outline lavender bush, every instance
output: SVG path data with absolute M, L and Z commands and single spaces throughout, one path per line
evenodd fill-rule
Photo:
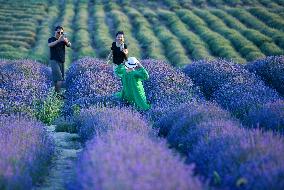
M 78 168 L 79 189 L 131 189 L 150 189 L 155 189 L 159 190 L 166 189 L 202 189 L 202 185 L 198 179 L 192 176 L 192 165 L 185 166 L 177 156 L 173 156 L 171 151 L 166 146 L 164 142 L 154 142 L 147 137 L 139 134 L 128 131 L 118 129 L 107 134 L 93 139 L 87 146 L 87 148 L 83 155 Z
M 74 106 L 78 106 L 81 108 L 87 108 L 93 105 L 99 104 L 112 106 L 113 105 L 120 105 L 121 102 L 114 97 L 112 95 L 116 92 L 121 88 L 121 84 L 120 80 L 113 75 L 113 70 L 111 65 L 107 65 L 103 60 L 86 57 L 74 62 L 69 69 L 67 73 L 66 82 L 66 95 L 68 98 L 65 105 L 64 111 L 68 113 L 72 112 Z
M 256 76 L 252 73 L 248 72 L 242 65 L 233 63 L 233 62 L 220 59 L 216 60 L 210 61 L 198 61 L 194 63 L 187 66 L 183 71 L 190 77 L 191 77 L 195 84 L 200 86 L 205 95 L 208 99 L 216 101 L 219 104 L 224 108 L 229 110 L 232 114 L 239 118 L 243 120 L 246 116 L 249 110 L 255 107 L 260 106 L 268 102 L 272 102 L 280 99 L 279 95 L 273 90 L 269 88 Z
M 33 103 L 36 101 L 42 101 L 47 95 L 50 89 L 51 85 L 51 81 L 50 77 L 51 73 L 50 69 L 44 65 L 34 61 L 26 60 L 9 61 L 7 60 L 0 60 L 0 94 L 1 98 L 0 107 L 0 114 L 11 114 L 18 113 L 32 115 L 33 111 Z
M 214 100 L 224 108 L 230 110 L 231 113 L 242 120 L 246 118 L 248 113 L 250 109 L 257 108 L 268 102 L 273 102 L 277 100 L 280 98 L 277 93 L 273 90 L 265 86 L 261 83 L 249 84 L 226 84 L 213 94 L 212 99 Z
M 251 62 L 245 65 L 245 68 L 249 70 L 250 72 L 254 72 L 255 74 L 260 76 L 265 82 L 268 85 L 274 88 L 283 96 L 284 94 L 284 56 L 271 56 L 263 59 L 257 60 L 253 62 Z
M 231 120 L 232 118 L 229 113 L 223 110 L 213 103 L 207 102 L 203 102 L 183 103 L 175 109 L 172 110 L 153 124 L 153 127 L 158 129 L 159 131 L 159 135 L 162 136 L 167 137 L 172 130 L 174 126 L 176 126 L 181 125 L 186 127 L 188 126 L 195 125 L 208 120 L 217 119 L 227 119 Z
M 275 131 L 279 131 L 282 135 L 284 131 L 284 101 L 282 100 L 278 100 L 278 101 L 265 104 L 259 108 L 252 108 L 249 112 L 247 116 L 244 121 L 245 124 L 250 127 L 255 127 L 259 128 L 268 129 Z
M 84 58 L 73 63 L 67 74 L 66 83 L 67 93 L 68 100 L 65 107 L 66 112 L 72 111 L 73 107 L 77 105 L 81 108 L 87 108 L 93 105 L 112 107 L 117 106 L 123 107 L 124 106 L 130 106 L 111 95 L 120 90 L 121 86 L 120 80 L 113 75 L 113 70 L 111 65 L 106 65 L 103 60 L 88 58 Z M 146 114 L 153 119 L 158 117 L 166 110 L 170 110 L 174 106 L 186 101 L 191 101 L 197 96 L 202 96 L 199 90 L 194 88 L 191 80 L 182 73 L 165 62 L 164 61 L 150 60 L 141 60 L 142 65 L 144 65 L 150 76 L 149 80 L 143 82 L 146 94 L 147 100 L 153 105 L 151 110 L 146 112 Z
M 33 185 L 35 185 L 43 174 L 45 170 L 47 165 L 50 160 L 53 153 L 54 147 L 53 143 L 46 133 L 44 129 L 42 124 L 33 120 L 23 118 L 14 116 L 5 117 L 1 115 L 0 120 L 0 189 L 31 189 Z
M 126 131 L 130 131 L 144 135 L 150 135 L 150 133 L 154 134 L 148 126 L 148 122 L 137 112 L 128 108 L 117 108 L 96 108 L 82 109 L 79 115 L 74 118 L 76 122 L 78 127 L 78 132 L 81 137 L 83 141 L 89 140 L 95 135 L 99 135 L 115 129 L 121 128 Z
M 178 156 L 174 156 L 170 149 L 168 149 L 164 141 L 155 138 L 155 133 L 149 126 L 139 113 L 129 109 L 109 108 L 97 109 L 99 108 L 89 108 L 91 109 L 82 110 L 77 119 L 81 129 L 81 134 L 84 138 L 88 132 L 87 139 L 91 139 L 89 133 L 94 135 L 93 140 L 87 141 L 85 149 L 78 163 L 77 174 L 77 179 L 76 183 L 69 186 L 70 189 L 163 189 L 203 189 L 203 187 L 198 179 L 192 174 L 193 165 L 184 165 Z
M 182 153 L 187 154 L 191 151 L 194 144 L 201 136 L 196 135 L 201 132 L 205 135 L 206 131 L 202 131 L 196 129 L 196 126 L 203 122 L 208 122 L 217 120 L 221 120 L 225 122 L 231 123 L 235 123 L 237 125 L 238 122 L 233 119 L 229 113 L 223 110 L 217 106 L 211 103 L 205 103 L 201 104 L 186 104 L 182 106 L 178 109 L 179 114 L 172 125 L 170 130 L 167 136 L 167 139 L 170 145 L 178 150 Z M 163 129 L 163 123 L 160 122 L 160 125 Z
M 212 98 L 213 93 L 217 91 L 226 84 L 240 84 L 249 85 L 258 84 L 262 84 L 260 80 L 253 74 L 249 72 L 245 69 L 243 65 L 232 62 L 234 61 L 230 61 L 223 59 L 217 59 L 213 60 L 202 60 L 194 62 L 185 67 L 183 71 L 187 75 L 193 80 L 194 84 L 200 86 L 201 90 L 208 99 Z
M 156 120 L 167 111 L 171 110 L 175 107 L 184 102 L 189 102 L 194 101 L 197 99 L 202 98 L 202 95 L 199 89 L 195 88 L 192 81 L 189 77 L 185 76 L 182 72 L 174 68 L 166 62 L 157 60 L 148 59 L 141 61 L 142 65 L 146 68 L 149 73 L 150 79 L 144 82 L 144 86 L 147 99 L 152 104 L 152 108 L 147 113 L 147 114 L 151 120 Z
M 203 138 L 200 138 L 198 144 L 194 147 L 192 152 L 188 156 L 189 162 L 194 162 L 197 166 L 198 172 L 211 179 L 211 183 L 232 189 L 257 189 L 261 190 L 270 189 L 284 189 L 284 183 L 283 179 L 284 171 L 284 163 L 283 159 L 284 147 L 283 139 L 268 132 L 264 133 L 259 130 L 248 130 L 224 123 L 213 123 L 203 123 L 196 127 L 200 130 L 204 128 L 207 129 L 210 127 L 210 129 Z
M 227 189 L 283 189 L 284 160 L 282 159 L 284 151 L 284 144 L 282 138 L 269 132 L 264 133 L 257 129 L 250 130 L 240 127 L 240 125 L 236 120 L 232 119 L 228 113 L 210 104 L 188 106 L 186 104 L 172 113 L 173 118 L 168 118 L 172 115 L 166 115 L 157 122 L 156 127 L 162 128 L 165 121 L 173 120 L 176 122 L 172 122 L 166 126 L 170 129 L 166 136 L 169 144 L 181 152 L 187 155 L 187 163 L 196 163 L 196 172 L 201 175 L 209 179 L 212 185 Z

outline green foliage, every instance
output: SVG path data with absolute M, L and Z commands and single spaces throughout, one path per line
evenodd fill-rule
M 69 118 L 60 117 L 58 118 L 54 121 L 54 123 L 56 126 L 55 131 L 58 132 L 64 132 L 73 133 L 77 133 L 78 129 L 77 131 L 77 126 L 75 122 L 73 121 L 73 117 L 71 118 L 67 117 Z
M 79 115 L 79 114 L 81 110 L 80 106 L 76 104 L 75 103 L 72 107 L 72 108 L 74 115 Z
M 140 46 L 143 51 L 143 58 L 164 59 L 162 60 L 166 59 L 163 50 L 162 45 L 158 39 L 155 35 L 151 26 L 149 23 L 142 14 L 138 11 L 132 8 L 124 8 L 125 11 L 132 20 L 132 25 L 135 25 L 134 30 L 137 38 L 140 44 Z
M 213 58 L 210 54 L 206 44 L 194 33 L 187 29 L 184 23 L 182 23 L 178 17 L 174 13 L 167 11 L 158 11 L 159 14 L 164 20 L 167 24 L 171 30 L 180 40 L 186 49 L 188 53 L 192 58 L 198 60 L 198 59 Z
M 264 56 L 284 54 L 284 0 L 189 0 L 141 1 L 119 0 L 114 1 L 100 0 L 91 1 L 87 0 L 67 0 L 63 1 L 47 0 L 8 1 L 0 0 L 0 57 L 9 59 L 26 58 L 34 59 L 47 64 L 49 51 L 46 40 L 53 34 L 54 25 L 62 25 L 68 34 L 68 38 L 72 43 L 72 48 L 66 48 L 66 68 L 75 59 L 85 56 L 104 58 L 108 55 L 110 46 L 116 31 L 124 29 L 126 42 L 129 50 L 129 56 L 142 58 L 167 59 L 174 64 L 185 64 L 194 59 L 217 57 L 231 58 L 238 62 L 250 61 Z M 147 15 L 149 11 L 144 9 L 152 9 L 152 13 Z M 202 10 L 195 7 L 202 7 Z M 169 55 L 164 54 L 170 51 Z M 170 42 L 176 44 L 166 44 Z M 150 18 L 151 14 L 155 17 Z
M 79 1 L 78 5 L 76 6 L 77 8 L 77 13 L 75 16 L 75 21 L 76 31 L 74 35 L 75 42 L 74 40 L 73 47 L 74 49 L 77 54 L 75 54 L 75 58 L 77 59 L 86 56 L 94 56 L 96 55 L 94 50 L 91 45 L 92 41 L 90 37 L 88 23 L 88 5 L 87 1 Z
M 156 14 L 152 11 L 148 9 L 144 9 L 143 12 L 144 15 L 149 21 L 151 23 L 155 33 L 163 44 L 166 52 L 167 52 L 167 57 L 171 64 L 177 66 L 182 66 L 187 64 L 191 62 L 189 59 L 186 55 L 186 53 L 180 42 L 176 37 L 176 36 L 171 33 L 166 27 L 162 25 L 158 19 Z
M 236 182 L 236 186 L 240 188 L 246 185 L 248 182 L 246 178 L 240 177 L 242 178 L 239 178 Z
M 74 1 L 65 1 L 64 9 L 63 14 L 61 19 L 60 17 L 61 22 L 60 24 L 64 27 L 64 31 L 68 33 L 67 38 L 71 41 L 72 45 L 72 48 L 73 48 L 74 45 L 73 38 L 72 28 L 71 27 L 75 24 L 72 24 L 75 14 L 75 8 L 73 2 Z M 66 67 L 67 67 L 72 63 L 73 59 L 73 51 L 74 50 L 70 48 L 66 48 L 66 54 L 65 59 Z
M 182 7 L 177 3 L 177 1 L 168 0 L 164 0 L 164 3 L 172 10 L 178 9 Z
M 184 8 L 186 8 L 190 9 L 193 5 L 193 0 L 179 0 L 179 4 Z
M 232 48 L 230 41 L 229 41 L 218 33 L 214 32 L 208 28 L 205 22 L 191 11 L 183 9 L 178 11 L 177 10 L 177 14 L 180 18 L 188 27 L 192 29 L 197 33 L 199 34 L 200 38 L 204 40 L 208 45 L 213 55 L 217 57 L 221 57 L 229 59 L 233 59 L 237 62 L 244 62 L 245 60 L 241 58 L 239 54 Z
M 45 19 L 40 27 L 39 26 L 38 33 L 36 43 L 35 45 L 30 52 L 31 58 L 35 59 L 43 63 L 47 64 L 47 63 L 49 59 L 49 48 L 47 45 L 47 40 L 52 34 L 53 36 L 53 26 L 59 14 L 59 11 L 57 5 L 55 4 L 56 5 L 51 5 L 48 9 L 48 19 Z
M 116 9 L 119 9 L 119 4 L 118 6 L 115 2 L 107 0 L 102 0 L 104 5 L 105 5 L 106 12 L 109 12 Z
M 255 59 L 264 57 L 264 54 L 261 53 L 258 47 L 257 47 L 238 32 L 235 30 L 231 29 L 224 24 L 221 19 L 213 15 L 208 11 L 197 9 L 195 9 L 195 13 L 199 16 L 204 19 L 204 20 L 208 25 L 211 29 L 219 33 L 225 37 L 226 39 L 230 40 L 233 46 L 246 60 L 250 61 L 255 60 Z
M 35 101 L 34 104 L 34 116 L 41 121 L 49 125 L 58 117 L 60 116 L 62 105 L 63 107 L 63 100 L 61 99 L 60 98 L 58 94 L 53 91 L 50 91 L 48 95 L 44 101 Z
M 94 19 L 94 29 L 93 27 L 94 33 L 94 43 L 98 50 L 98 57 L 102 58 L 106 58 L 110 52 L 110 48 L 113 41 L 114 41 L 110 35 L 110 32 L 108 27 L 105 22 L 105 18 L 106 16 L 103 7 L 103 5 L 97 4 L 94 6 L 93 13 L 95 15 L 92 15 Z
M 224 0 L 225 3 L 227 3 L 232 6 L 236 6 L 241 4 L 241 0 Z
M 219 6 L 223 4 L 224 3 L 223 0 L 208 0 L 209 4 L 213 6 Z
M 240 32 L 245 37 L 249 40 L 251 41 L 258 46 L 261 46 L 261 41 L 266 41 L 271 42 L 273 41 L 266 36 L 262 34 L 258 31 L 253 29 L 249 29 L 243 24 L 238 20 L 232 16 L 223 11 L 218 9 L 213 9 L 215 10 L 211 10 L 211 13 L 220 18 L 227 26 L 236 30 Z M 255 34 L 257 37 L 256 39 L 254 36 Z M 264 40 L 258 40 L 260 39 L 266 39 Z
M 19 52 L 19 50 L 15 50 L 13 51 L 0 51 L 0 58 L 3 59 L 12 59 L 10 60 L 17 59 L 22 59 L 27 58 L 27 54 L 26 53 L 22 51 L 23 52 Z
M 48 2 L 44 1 L 43 2 L 29 1 L 27 6 L 27 2 L 23 1 L 19 1 L 12 3 L 6 1 L 0 3 L 0 44 L 5 45 L 5 48 L 1 47 L 0 50 L 0 56 L 3 58 L 14 59 L 30 57 L 27 50 L 32 48 L 36 41 L 36 37 L 37 29 L 41 22 L 46 18 L 47 14 L 47 7 Z
M 265 8 L 256 7 L 254 8 L 249 9 L 249 12 L 255 16 L 260 19 L 264 22 L 269 26 L 273 28 L 276 28 L 280 30 L 284 31 L 284 23 L 283 19 L 279 16 L 266 10 Z
M 284 6 L 284 0 L 272 0 L 282 6 Z
M 222 181 L 220 176 L 217 171 L 214 171 L 213 174 L 213 182 L 216 186 L 217 185 L 221 184 L 221 180 Z
M 193 3 L 198 6 L 204 6 L 206 4 L 206 0 L 193 0 Z
M 269 0 L 258 0 L 258 2 L 262 5 L 267 8 L 272 8 L 272 9 L 277 7 L 277 3 L 276 5 L 273 1 Z
M 239 9 L 239 8 L 237 9 L 228 9 L 227 12 L 229 13 L 246 25 L 248 28 L 252 28 L 255 29 L 269 37 L 271 37 L 278 46 L 282 48 L 283 51 L 284 47 L 283 45 L 284 43 L 284 33 L 280 31 L 269 27 L 245 10 L 243 9 Z M 278 48 L 277 48 L 278 50 L 280 49 Z

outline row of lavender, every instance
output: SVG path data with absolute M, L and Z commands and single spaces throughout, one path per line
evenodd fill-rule
M 283 102 L 276 92 L 267 87 L 253 74 L 248 73 L 245 69 L 229 62 L 223 61 L 218 61 L 222 67 L 218 67 L 218 63 L 214 62 L 207 62 L 203 63 L 199 62 L 190 65 L 185 71 L 189 76 L 191 68 L 206 66 L 195 73 L 201 73 L 200 77 L 195 77 L 191 76 L 195 83 L 201 86 L 201 91 L 206 92 L 210 92 L 210 85 L 206 86 L 209 80 L 204 79 L 212 79 L 214 86 L 222 81 L 226 81 L 221 85 L 213 88 L 212 93 L 205 94 L 205 99 L 214 100 L 211 95 L 221 90 L 222 85 L 229 86 L 232 84 L 237 87 L 232 90 L 245 89 L 247 94 L 250 94 L 250 99 L 246 100 L 242 96 L 238 97 L 236 96 L 228 102 L 233 105 L 234 101 L 243 103 L 238 108 L 241 112 L 236 112 L 225 104 L 218 102 L 222 106 L 229 109 L 234 115 L 245 121 L 249 118 L 255 119 L 254 125 L 262 119 L 270 125 L 269 128 L 276 129 L 281 131 L 283 126 Z M 50 82 L 49 78 L 50 72 L 47 68 L 38 63 L 27 61 L 17 61 L 13 62 L 1 61 L 1 77 L 0 90 L 3 101 L 0 102 L 1 106 L 1 114 L 26 113 L 29 115 L 33 112 L 34 106 L 34 101 L 40 102 L 40 97 L 43 99 L 48 96 L 48 89 L 50 86 Z M 120 81 L 113 76 L 112 69 L 109 65 L 102 64 L 102 61 L 89 58 L 84 58 L 73 64 L 69 71 L 67 79 L 67 94 L 69 98 L 65 106 L 65 112 L 75 111 L 77 107 L 88 107 L 92 105 L 103 106 L 127 106 L 122 102 L 113 98 L 112 94 L 120 89 Z M 188 102 L 192 104 L 200 106 L 204 100 L 198 88 L 194 87 L 193 82 L 181 72 L 160 61 L 149 60 L 145 60 L 141 62 L 149 71 L 151 79 L 144 83 L 147 96 L 152 104 L 152 110 L 142 113 L 152 121 L 158 121 L 164 115 L 171 112 L 183 102 Z M 263 79 L 280 93 L 283 83 L 277 83 L 278 79 L 283 81 L 283 57 L 276 57 L 254 63 L 249 68 L 256 68 L 255 70 Z M 17 185 L 25 182 L 27 178 L 16 178 L 23 172 L 32 179 L 32 182 L 36 181 L 33 176 L 37 176 L 36 172 L 31 173 L 37 169 L 31 169 L 30 165 L 38 166 L 36 159 L 28 158 L 31 164 L 24 164 L 25 169 L 19 170 L 20 174 L 16 172 L 16 169 L 21 162 L 17 162 L 16 154 L 11 154 L 16 158 L 2 159 L 1 166 L 9 166 L 6 162 L 14 160 L 9 167 L 2 170 L 5 174 L 6 178 L 1 178 L 1 185 L 10 184 Z M 280 170 L 274 170 L 272 166 L 267 168 L 275 174 L 274 179 L 278 180 L 279 172 L 283 176 L 283 163 L 278 161 L 279 155 L 277 156 L 275 151 L 264 146 L 268 156 L 272 155 L 274 162 L 269 164 L 277 166 Z M 224 177 L 227 173 L 217 172 L 216 168 L 205 170 L 199 168 L 202 164 L 197 163 L 197 169 L 202 175 L 209 177 L 214 174 L 214 180 Z M 174 133 L 167 138 L 171 145 L 175 147 L 175 141 L 180 146 L 179 150 L 183 152 L 183 143 L 179 141 L 186 138 L 182 135 L 178 133 Z M 250 184 L 246 187 L 254 186 L 246 181 L 249 179 L 245 177 L 233 178 L 228 171 L 228 175 L 231 180 L 224 180 L 223 185 L 232 185 L 233 181 L 237 180 L 238 184 Z M 25 147 L 26 152 L 32 152 L 31 156 L 37 158 L 36 154 L 41 154 L 53 150 L 40 145 L 39 153 L 34 152 L 29 150 L 30 147 Z M 13 126 L 12 122 L 2 122 L 1 118 L 1 129 L 4 135 L 5 127 Z M 5 147 L 7 143 L 2 143 L 3 150 L 11 150 L 12 153 L 19 152 L 17 148 L 22 148 L 15 146 L 10 149 Z M 263 139 L 267 133 L 253 132 L 258 130 L 253 130 L 251 133 L 261 134 L 259 139 Z M 282 144 L 281 140 L 277 140 L 269 143 L 280 143 L 279 152 L 282 152 Z M 261 162 L 262 157 L 258 156 L 260 160 L 254 159 L 248 161 L 251 163 Z M 257 112 L 255 111 L 254 105 L 265 106 Z M 265 185 L 270 186 L 272 179 L 260 178 L 268 181 Z M 37 133 L 34 136 L 45 139 L 42 133 Z M 277 101 L 276 103 L 270 103 L 268 107 L 265 105 L 266 101 Z M 205 113 L 201 112 L 197 120 L 204 117 Z M 15 135 L 10 135 L 7 141 L 12 141 Z M 211 72 L 214 71 L 212 75 L 205 72 L 207 67 Z M 228 91 L 223 90 L 224 96 L 229 96 Z M 247 168 L 249 175 L 252 170 L 245 165 L 243 168 Z M 253 147 L 249 147 L 254 151 L 263 151 Z M 247 141 L 243 140 L 235 140 L 240 144 Z M 262 113 L 265 115 L 269 113 L 269 117 L 260 117 Z M 44 155 L 43 157 L 47 163 L 49 157 Z M 186 127 L 192 126 L 191 122 L 187 122 Z M 6 153 L 2 153 L 0 158 L 5 158 Z M 206 82 L 198 84 L 198 79 Z M 253 80 L 255 83 L 243 82 Z M 25 127 L 25 120 L 21 121 Z M 262 93 L 263 97 L 259 96 L 258 93 Z M 256 103 L 250 104 L 253 99 Z M 172 142 L 173 136 L 177 137 Z M 31 179 L 27 184 L 31 185 Z M 19 133 L 26 135 L 23 131 Z M 281 139 L 276 136 L 274 139 Z M 258 86 L 255 91 L 254 86 Z M 184 133 L 185 137 L 189 133 Z M 282 183 L 278 183 L 280 188 Z M 241 133 L 240 137 L 245 136 Z M 237 123 L 233 126 L 239 126 Z M 158 127 L 162 130 L 165 128 Z M 258 138 L 252 137 L 253 140 Z M 243 154 L 250 155 L 239 151 Z M 168 126 L 171 126 L 170 121 Z M 257 165 L 263 167 L 267 166 Z
M 284 144 L 283 137 L 279 134 L 283 134 L 284 118 L 284 103 L 281 95 L 283 95 L 284 57 L 279 57 L 271 57 L 248 64 L 244 66 L 223 60 L 207 61 L 199 61 L 187 66 L 183 71 L 200 87 L 206 99 L 216 103 L 228 111 L 241 121 L 235 119 L 226 111 L 211 103 L 187 103 L 182 105 L 177 109 L 165 115 L 154 124 L 154 128 L 158 128 L 160 135 L 166 137 L 170 145 L 186 156 L 187 162 L 196 164 L 196 172 L 210 180 L 210 184 L 232 189 L 284 189 L 283 179 L 284 169 L 284 163 L 283 158 Z M 281 132 L 278 134 L 267 132 L 263 132 L 262 128 Z M 248 129 L 244 127 L 259 127 L 262 129 Z M 279 93 L 268 87 L 266 85 L 276 89 Z
M 205 187 L 198 178 L 193 176 L 193 165 L 185 165 L 179 156 L 175 155 L 166 145 L 165 140 L 157 138 L 155 133 L 145 119 L 141 118 L 141 114 L 126 108 L 90 108 L 81 110 L 76 120 L 80 135 L 84 141 L 87 141 L 86 146 L 78 162 L 76 182 L 73 184 L 69 184 L 69 189 L 150 189 L 204 189 Z
M 0 88 L 1 97 L 0 108 L 0 114 L 7 114 L 16 113 L 28 115 L 30 116 L 33 115 L 33 109 L 36 102 L 42 102 L 47 96 L 51 86 L 51 79 L 50 81 L 51 72 L 49 68 L 40 63 L 28 60 L 16 60 L 18 61 L 0 60 L 0 81 L 1 79 Z
M 48 137 L 43 124 L 35 120 L 34 116 L 39 115 L 35 108 L 35 101 L 39 105 L 41 105 L 45 98 L 48 97 L 51 85 L 49 75 L 50 77 L 50 70 L 45 66 L 37 62 L 26 60 L 11 61 L 5 60 L 0 60 L 0 95 L 1 99 L 0 106 L 0 189 L 30 189 L 41 180 L 46 171 L 47 165 L 48 165 L 54 150 L 54 145 L 52 140 Z
M 114 76 L 112 66 L 105 64 L 103 60 L 88 58 L 83 58 L 73 63 L 67 74 L 66 81 L 66 94 L 68 98 L 64 108 L 65 114 L 71 114 L 79 108 L 86 108 L 92 105 L 112 107 L 115 106 L 130 106 L 114 98 L 113 94 L 121 89 L 121 80 Z M 192 80 L 184 75 L 184 74 L 163 61 L 151 60 L 142 60 L 142 63 L 149 72 L 151 79 L 144 82 L 144 85 L 147 98 L 152 105 L 152 109 L 146 113 L 152 121 L 158 118 L 167 110 L 171 110 L 175 106 L 182 102 L 195 101 L 203 99 L 200 90 L 194 86 Z
M 149 72 L 150 79 L 144 82 L 146 95 L 152 106 L 150 110 L 144 113 L 151 121 L 155 121 L 162 115 L 168 111 L 172 110 L 183 102 L 191 102 L 207 100 L 218 103 L 223 108 L 230 111 L 234 116 L 240 119 L 245 126 L 250 127 L 260 127 L 264 129 L 279 131 L 283 133 L 284 118 L 283 115 L 283 102 L 284 56 L 272 57 L 244 65 L 237 64 L 230 61 L 223 60 L 203 61 L 198 61 L 188 65 L 182 72 L 172 67 L 163 61 L 151 60 L 142 60 L 141 62 Z M 110 65 L 104 64 L 102 60 L 87 58 L 79 60 L 72 65 L 67 75 L 67 95 L 69 98 L 65 106 L 65 113 L 69 114 L 78 108 L 84 108 L 95 104 L 98 106 L 126 106 L 126 104 L 114 98 L 113 94 L 121 89 L 121 83 L 119 79 L 114 76 Z
M 219 107 L 211 103 L 193 104 L 185 104 L 182 105 L 177 109 L 161 118 L 159 121 L 155 122 L 153 127 L 159 129 L 159 135 L 165 137 L 170 145 L 186 156 L 188 164 L 195 163 L 197 173 L 209 179 L 210 183 L 215 186 L 232 189 L 284 189 L 284 183 L 283 179 L 284 171 L 284 141 L 282 136 L 268 132 L 264 132 L 260 129 L 248 129 L 244 127 L 227 112 L 223 110 Z
M 224 108 L 229 110 L 235 116 L 240 118 L 242 122 L 247 121 L 253 122 L 253 126 L 260 122 L 267 122 L 269 129 L 283 130 L 283 102 L 277 92 L 268 87 L 254 74 L 249 72 L 243 67 L 227 61 L 221 60 L 209 62 L 197 62 L 189 66 L 184 70 L 186 74 L 171 67 L 164 62 L 152 60 L 143 60 L 142 63 L 150 73 L 150 80 L 144 82 L 146 94 L 153 108 L 146 112 L 142 112 L 154 125 L 159 130 L 159 134 L 166 137 L 170 145 L 186 155 L 188 163 L 195 163 L 197 167 L 195 171 L 210 180 L 211 184 L 224 187 L 254 189 L 265 189 L 269 188 L 278 189 L 283 187 L 282 178 L 284 170 L 282 156 L 284 143 L 283 138 L 270 132 L 264 132 L 258 129 L 248 130 L 228 113 L 214 104 L 205 102 L 206 99 L 215 101 Z M 67 93 L 72 96 L 65 106 L 65 111 L 69 112 L 75 108 L 87 108 L 93 105 L 99 107 L 130 106 L 113 98 L 112 94 L 121 88 L 119 80 L 113 76 L 111 66 L 105 65 L 102 61 L 90 58 L 85 58 L 74 63 L 67 76 Z M 276 57 L 254 63 L 254 67 L 258 75 L 262 76 L 264 80 L 268 77 L 274 78 L 281 77 L 284 72 L 267 72 L 265 76 L 263 71 L 272 70 L 258 69 L 266 66 L 273 61 L 280 70 L 283 64 L 283 57 Z M 94 124 L 84 126 L 79 132 L 84 139 L 88 139 L 95 133 Z M 233 95 L 238 92 L 239 97 L 235 96 L 224 103 L 212 98 L 212 94 L 223 92 L 222 99 L 226 100 L 225 96 Z M 84 112 L 80 116 L 91 117 L 84 122 L 91 123 L 93 119 L 98 123 L 103 122 Z M 266 80 L 270 85 L 277 90 L 281 89 L 277 83 Z M 204 98 L 200 91 L 186 75 L 191 77 L 205 95 Z M 227 105 L 239 103 L 235 110 Z M 222 89 L 223 86 L 230 87 L 233 92 Z M 271 114 L 266 118 L 262 118 L 261 114 Z M 124 111 L 116 110 L 114 116 Z M 182 102 L 186 102 L 184 106 L 178 107 Z M 100 114 L 97 118 L 105 118 Z M 94 153 L 87 152 L 84 154 L 89 155 Z M 256 111 L 258 105 L 262 108 Z M 114 115 L 108 115 L 109 120 Z M 96 142 L 89 146 L 96 146 Z
M 259 127 L 265 129 L 277 131 L 283 134 L 284 130 L 284 104 L 283 100 L 284 84 L 284 56 L 280 56 L 278 57 L 268 57 L 268 58 L 243 65 L 237 64 L 230 61 L 223 60 L 205 61 L 198 61 L 189 65 L 183 70 L 194 82 L 194 84 L 200 86 L 202 92 L 208 100 L 216 102 L 225 109 L 230 111 L 234 116 L 238 118 L 248 127 Z
M 97 189 L 204 189 L 205 187 L 197 178 L 193 176 L 193 165 L 185 165 L 179 157 L 174 155 L 172 151 L 166 145 L 165 140 L 157 138 L 157 134 L 146 120 L 141 114 L 132 110 L 130 106 L 120 100 L 114 98 L 113 94 L 122 88 L 120 80 L 113 75 L 112 66 L 104 64 L 103 61 L 90 58 L 85 58 L 79 60 L 72 65 L 68 72 L 66 82 L 66 91 L 68 99 L 65 106 L 65 112 L 75 111 L 75 116 L 79 134 L 84 142 L 86 140 L 86 147 L 78 163 L 77 170 L 77 180 L 75 184 L 68 185 L 70 189 L 88 189 L 92 188 Z M 193 83 L 183 73 L 160 61 L 147 60 L 142 63 L 152 72 L 156 73 L 149 73 L 158 77 L 146 84 L 147 88 L 147 95 L 152 101 L 152 107 L 156 107 L 160 109 L 153 109 L 153 118 L 160 117 L 163 105 L 174 105 L 175 102 L 190 101 L 194 99 L 193 92 Z M 80 114 L 76 115 L 76 106 L 81 108 Z M 184 96 L 175 96 L 174 93 L 179 93 Z M 149 117 L 151 113 L 141 112 Z M 165 72 L 168 76 L 164 77 Z

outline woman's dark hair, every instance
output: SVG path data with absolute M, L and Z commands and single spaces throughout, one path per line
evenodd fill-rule
M 124 35 L 124 32 L 123 31 L 119 31 L 116 33 L 116 37 L 121 34 L 122 35 Z
M 56 32 L 58 29 L 64 30 L 62 26 L 56 26 L 55 29 Z

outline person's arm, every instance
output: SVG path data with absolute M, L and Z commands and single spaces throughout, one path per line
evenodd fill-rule
M 127 60 L 128 56 L 128 51 L 127 46 L 128 45 L 124 44 L 124 48 L 122 52 L 124 53 L 124 59 Z
M 65 42 L 67 47 L 71 47 L 71 43 L 72 42 L 68 41 L 68 38 Z
M 48 43 L 48 47 L 52 47 L 59 43 L 60 41 L 58 38 L 56 41 L 50 42 Z
M 48 44 L 49 47 L 52 47 L 56 45 L 62 41 L 66 42 L 65 41 L 65 39 L 63 35 L 61 35 L 56 41 L 50 42 Z
M 138 78 L 142 80 L 146 80 L 149 79 L 149 75 L 146 69 L 139 63 L 138 62 L 138 67 L 140 68 L 138 68 L 133 71 L 134 73 L 134 77 Z
M 122 64 L 118 66 L 115 68 L 115 74 L 120 78 L 124 77 L 123 76 L 124 71 L 125 69 L 123 65 Z
M 126 56 L 128 55 L 128 49 L 124 49 L 123 51 Z
M 63 36 L 63 40 L 61 41 L 64 41 L 66 46 L 69 47 L 71 47 L 71 43 L 65 35 L 61 35 Z

